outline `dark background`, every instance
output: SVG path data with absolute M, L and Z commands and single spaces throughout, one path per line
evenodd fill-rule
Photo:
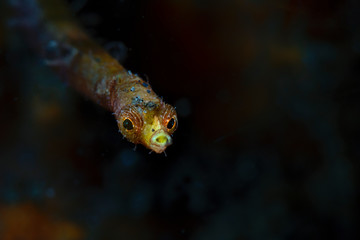
M 127 69 L 148 77 L 153 89 L 169 103 L 178 107 L 179 127 L 174 136 L 174 144 L 167 149 L 167 156 L 152 154 L 141 145 L 133 152 L 133 145 L 122 139 L 112 115 L 65 84 L 26 46 L 26 40 L 10 28 L 9 19 L 3 19 L 0 34 L 0 240 L 81 239 L 157 239 L 161 240 L 184 239 L 198 240 L 237 239 L 359 239 L 360 82 L 360 4 L 357 0 L 337 1 L 292 0 L 288 1 L 237 0 L 216 1 L 212 0 L 141 0 L 94 1 L 70 0 L 74 14 L 89 33 L 123 63 Z

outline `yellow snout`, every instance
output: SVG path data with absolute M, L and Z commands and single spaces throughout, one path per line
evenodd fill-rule
M 163 152 L 166 148 L 168 146 L 172 144 L 172 139 L 169 135 L 168 133 L 161 129 L 161 130 L 156 131 L 151 138 L 150 143 L 150 145 L 151 149 L 158 153 L 159 153 Z

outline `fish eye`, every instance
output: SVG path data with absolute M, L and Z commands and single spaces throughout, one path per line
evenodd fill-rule
M 134 127 L 133 122 L 129 119 L 128 118 L 124 120 L 123 123 L 123 127 L 128 130 L 132 130 Z
M 172 129 L 175 125 L 175 119 L 173 118 L 171 118 L 168 123 L 167 126 L 168 129 Z

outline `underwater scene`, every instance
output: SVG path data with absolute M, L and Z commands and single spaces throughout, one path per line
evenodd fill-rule
M 0 0 L 0 240 L 247 240 L 360 239 L 360 0 L 274 0 L 151 0 Z

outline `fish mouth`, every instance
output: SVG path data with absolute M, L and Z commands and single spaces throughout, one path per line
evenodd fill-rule
M 150 146 L 149 144 L 150 149 L 157 153 L 162 153 L 168 146 L 172 144 L 172 139 L 170 135 L 166 132 L 163 130 L 161 129 L 157 131 L 151 136 L 150 142 Z

